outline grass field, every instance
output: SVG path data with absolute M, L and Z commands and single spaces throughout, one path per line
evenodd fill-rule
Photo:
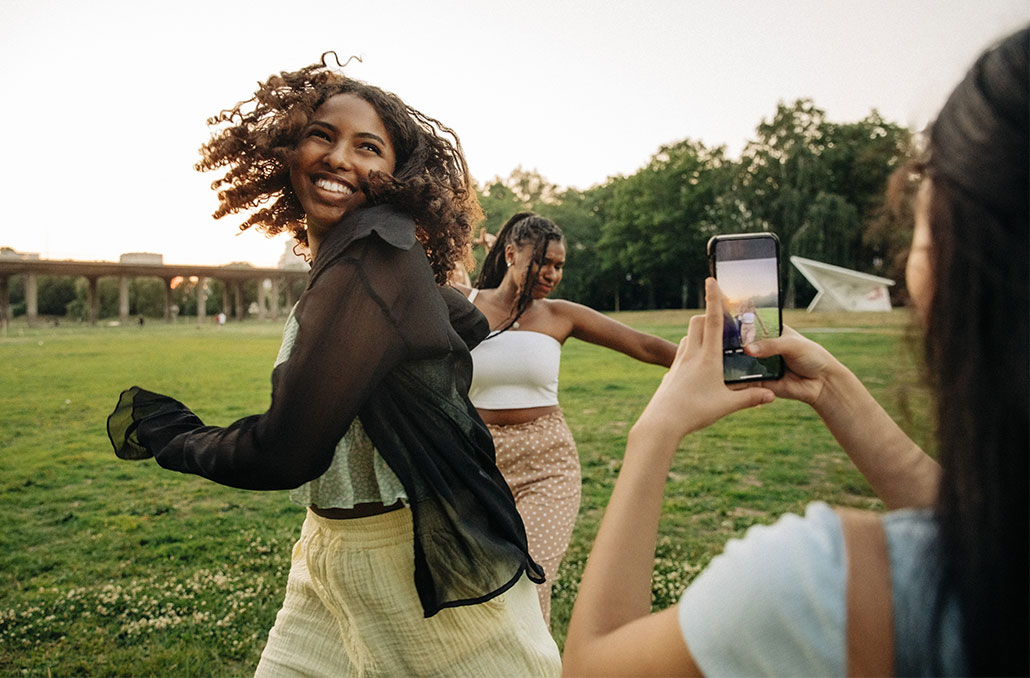
M 268 406 L 270 367 L 278 348 L 280 327 L 275 324 L 231 324 L 223 328 L 153 323 L 144 327 L 67 327 L 31 329 L 16 323 L 0 336 L 0 543 L 0 674 L 15 676 L 250 676 L 283 596 L 291 546 L 298 534 L 304 510 L 290 503 L 285 492 L 245 492 L 159 469 L 152 461 L 128 462 L 115 459 L 103 426 L 120 390 L 134 383 L 184 400 L 208 423 L 224 424 Z M 731 537 L 787 511 L 801 511 L 810 500 L 873 508 L 881 506 L 811 411 L 798 403 L 780 402 L 731 417 L 685 441 L 671 472 L 654 581 L 655 604 L 666 607 Z M 564 348 L 560 399 L 579 445 L 584 477 L 581 517 L 555 589 L 553 632 L 561 645 L 579 576 L 620 464 L 626 433 L 659 381 L 663 370 L 572 339 Z M 814 314 L 786 311 L 784 321 L 824 344 L 851 367 L 917 442 L 925 443 L 929 433 L 927 397 L 919 385 L 906 314 Z M 617 313 L 623 322 L 677 341 L 685 330 L 689 311 Z

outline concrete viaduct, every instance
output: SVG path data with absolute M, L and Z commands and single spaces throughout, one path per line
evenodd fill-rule
M 119 318 L 123 323 L 129 320 L 129 279 L 144 277 L 157 277 L 164 281 L 164 317 L 169 323 L 172 319 L 172 281 L 178 277 L 198 277 L 198 323 L 205 319 L 206 292 L 204 283 L 208 278 L 224 282 L 222 307 L 227 316 L 243 319 L 243 311 L 241 284 L 251 279 L 258 282 L 258 317 L 264 319 L 269 302 L 272 317 L 277 317 L 280 310 L 278 306 L 280 284 L 292 280 L 308 280 L 308 271 L 301 269 L 255 268 L 228 266 L 174 265 L 150 263 L 123 263 L 0 257 L 0 326 L 7 326 L 12 319 L 9 289 L 9 281 L 12 276 L 25 275 L 26 316 L 30 326 L 38 319 L 38 296 L 37 275 L 85 277 L 88 282 L 88 320 L 93 326 L 98 322 L 99 308 L 97 281 L 103 277 L 117 277 L 119 281 Z M 286 285 L 287 308 L 292 307 L 291 286 Z M 265 289 L 265 280 L 271 281 L 271 292 Z

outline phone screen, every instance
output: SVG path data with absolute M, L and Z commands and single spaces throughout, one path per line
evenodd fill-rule
M 724 381 L 731 383 L 781 378 L 783 372 L 783 362 L 780 356 L 757 359 L 745 354 L 742 347 L 754 341 L 781 335 L 782 326 L 779 269 L 779 244 L 776 235 L 769 233 L 715 236 L 709 241 L 708 252 L 712 275 L 717 279 L 724 296 L 723 303 L 724 316 L 723 347 Z

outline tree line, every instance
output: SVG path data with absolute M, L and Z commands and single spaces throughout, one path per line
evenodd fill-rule
M 602 310 L 617 310 L 701 307 L 707 266 L 705 249 L 708 238 L 717 233 L 772 231 L 780 237 L 782 260 L 781 272 L 787 306 L 806 305 L 816 292 L 788 261 L 792 254 L 894 279 L 899 283 L 892 293 L 904 296 L 903 267 L 910 226 L 884 208 L 884 193 L 889 176 L 908 159 L 913 135 L 904 127 L 884 120 L 875 110 L 860 122 L 834 123 L 809 99 L 780 103 L 771 120 L 763 120 L 737 160 L 727 156 L 725 147 L 710 148 L 689 138 L 660 147 L 645 166 L 630 176 L 617 176 L 587 190 L 561 189 L 535 172 L 519 168 L 478 188 L 488 231 L 495 233 L 512 213 L 528 209 L 553 219 L 564 230 L 568 242 L 566 275 L 556 294 Z
M 781 102 L 772 118 L 761 122 L 737 159 L 728 157 L 724 146 L 712 148 L 689 138 L 662 146 L 639 171 L 627 176 L 615 176 L 587 190 L 557 187 L 534 170 L 516 169 L 506 178 L 498 177 L 476 188 L 487 218 L 483 226 L 494 235 L 512 214 L 529 209 L 552 219 L 562 228 L 568 241 L 566 275 L 555 294 L 601 310 L 624 310 L 701 307 L 707 266 L 705 247 L 710 236 L 720 233 L 771 231 L 780 237 L 782 260 L 781 273 L 787 306 L 805 306 L 816 292 L 788 261 L 792 254 L 890 278 L 899 283 L 891 290 L 896 302 L 905 295 L 902 270 L 911 226 L 885 209 L 883 197 L 888 177 L 909 158 L 913 135 L 909 129 L 884 120 L 875 110 L 859 122 L 839 123 L 827 119 L 826 113 L 807 98 L 789 104 Z M 39 281 L 39 312 L 44 315 L 85 317 L 86 282 L 42 276 Z M 141 279 L 132 282 L 130 301 L 132 315 L 160 316 L 163 312 L 162 281 Z M 116 282 L 100 280 L 101 317 L 118 314 Z M 195 315 L 196 299 L 187 283 L 172 292 L 181 314 Z M 11 298 L 15 316 L 25 312 L 22 281 L 12 279 Z M 220 283 L 214 281 L 207 303 L 208 315 L 218 311 L 221 301 Z M 243 290 L 245 307 L 257 297 L 253 282 Z

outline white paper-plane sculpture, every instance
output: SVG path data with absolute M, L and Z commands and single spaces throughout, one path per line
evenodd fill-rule
M 818 292 L 807 308 L 807 312 L 820 311 L 891 311 L 890 295 L 887 288 L 896 283 L 892 280 L 797 256 L 791 256 L 790 261 L 810 282 Z

